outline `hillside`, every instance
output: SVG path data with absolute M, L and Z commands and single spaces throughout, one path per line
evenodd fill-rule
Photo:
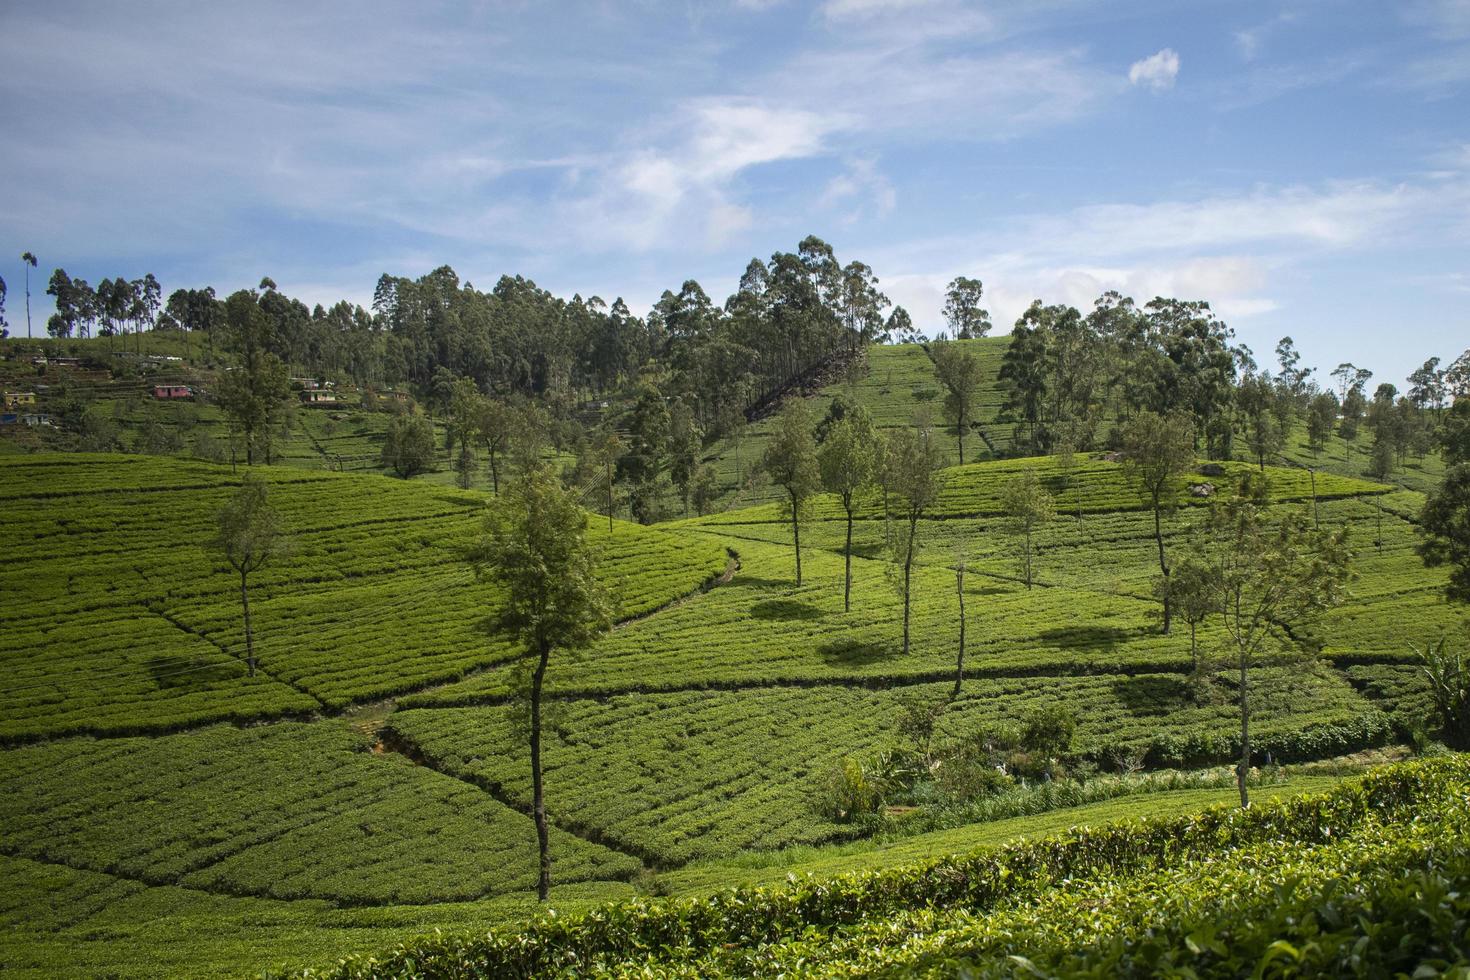
M 439 938 L 417 941 L 379 958 L 351 959 L 322 975 L 340 977 L 564 975 L 588 972 L 601 976 L 956 976 L 1152 975 L 1165 970 L 1197 976 L 1246 976 L 1268 964 L 1288 975 L 1405 975 L 1421 966 L 1463 963 L 1470 863 L 1464 794 L 1470 789 L 1470 767 L 1458 759 L 1389 769 L 1317 795 L 1241 811 L 1218 808 L 1201 814 L 1081 829 L 1041 841 L 980 850 L 879 872 L 820 880 L 795 878 L 771 889 L 733 889 L 699 900 L 620 905 L 567 919 L 544 918 L 523 929 L 467 939 Z
M 496 597 L 458 558 L 486 500 L 482 494 L 378 477 L 276 468 L 262 470 L 293 534 L 293 552 L 254 584 L 261 672 L 248 680 L 241 662 L 237 584 L 203 548 L 215 510 L 239 478 L 226 467 L 142 457 L 41 455 L 0 459 L 0 535 L 6 554 L 3 657 L 11 681 L 0 737 L 0 857 L 14 886 L 0 962 L 17 975 L 45 975 L 63 962 L 124 976 L 249 972 L 271 965 L 295 967 L 378 950 L 434 928 L 463 933 L 530 914 L 534 868 L 526 749 L 515 728 L 506 663 L 516 652 L 485 631 Z M 1229 772 L 1014 788 L 980 809 L 886 824 L 882 839 L 822 808 L 822 787 L 843 760 L 896 750 L 913 703 L 942 703 L 952 684 L 957 623 L 952 563 L 962 550 L 970 562 L 968 644 L 963 692 L 939 717 L 935 740 L 949 746 L 1053 704 L 1075 713 L 1077 764 L 1110 769 L 1126 756 L 1152 767 L 1213 767 L 1235 754 L 1238 725 L 1227 674 L 1203 700 L 1189 683 L 1188 637 L 1158 635 L 1150 520 L 1107 460 L 1082 463 L 1062 497 L 1063 514 L 1038 537 L 1033 590 L 1018 581 L 1018 540 L 993 508 L 997 486 L 1025 464 L 1056 477 L 1048 460 L 980 462 L 948 471 L 944 503 L 923 526 L 911 652 L 898 651 L 898 600 L 883 576 L 881 502 L 867 502 L 859 527 L 852 613 L 842 612 L 839 512 L 822 500 L 807 528 L 806 583 L 793 586 L 789 528 L 771 508 L 756 508 L 653 528 L 591 523 L 622 623 L 576 664 L 555 662 L 546 682 L 555 700 L 545 751 L 558 909 L 573 910 L 637 894 L 706 894 L 734 881 L 778 881 L 804 865 L 819 874 L 894 864 L 1088 821 L 1192 809 L 1231 798 Z M 1423 713 L 1403 628 L 1460 629 L 1465 617 L 1440 598 L 1441 572 L 1426 572 L 1412 551 L 1417 495 L 1351 479 L 1317 477 L 1321 521 L 1352 524 L 1361 570 L 1348 603 L 1254 674 L 1256 750 L 1288 763 L 1350 753 L 1401 738 Z M 1304 472 L 1270 471 L 1278 507 L 1304 506 Z M 1257 787 L 1268 796 L 1322 787 L 1296 779 Z M 1165 524 L 1174 542 L 1200 511 L 1186 506 Z M 1200 643 L 1215 650 L 1219 626 L 1206 625 Z

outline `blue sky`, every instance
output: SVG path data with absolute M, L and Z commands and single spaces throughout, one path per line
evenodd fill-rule
M 166 287 L 213 284 L 222 294 L 267 276 L 306 301 L 368 300 L 380 272 L 415 276 L 445 263 L 484 289 L 503 273 L 522 273 L 560 294 L 623 296 L 637 312 L 688 277 L 722 300 L 747 263 L 814 233 L 876 269 L 882 288 L 930 333 L 941 326 L 942 286 L 957 273 L 979 277 L 1001 331 L 1035 298 L 1087 307 L 1103 289 L 1208 299 L 1263 361 L 1287 333 L 1322 374 L 1348 359 L 1397 381 L 1432 353 L 1448 360 L 1470 345 L 1470 0 L 1387 3 L 961 3 L 948 0 L 733 0 L 704 3 L 364 3 L 6 3 L 0 11 L 1 272 L 11 287 L 7 316 L 24 333 L 21 250 L 39 256 L 32 304 L 38 330 L 50 311 L 43 282 L 56 265 L 90 280 L 153 271 Z

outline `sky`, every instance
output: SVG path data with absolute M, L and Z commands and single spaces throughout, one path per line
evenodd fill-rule
M 369 301 L 379 274 L 417 276 L 445 264 L 484 290 L 503 274 L 524 274 L 559 295 L 623 297 L 637 313 L 691 277 L 721 302 L 748 263 L 816 235 L 875 270 L 882 290 L 930 335 L 941 328 L 944 285 L 957 274 L 979 278 L 1000 333 L 1035 299 L 1087 308 L 1102 291 L 1208 300 L 1265 365 L 1288 334 L 1322 379 L 1342 360 L 1397 382 L 1432 354 L 1448 362 L 1470 345 L 1470 0 L 1379 2 L 958 2 L 954 0 L 724 0 L 720 2 L 429 2 L 75 3 L 0 4 L 0 261 L 12 334 L 25 335 L 23 250 L 33 251 L 32 320 L 39 333 L 51 310 L 44 283 L 56 266 L 89 280 L 154 272 L 166 289 L 212 284 L 221 295 L 269 277 L 306 302 Z

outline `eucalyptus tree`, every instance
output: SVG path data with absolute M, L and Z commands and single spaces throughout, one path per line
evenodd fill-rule
M 948 284 L 943 314 L 954 338 L 962 340 L 984 337 L 988 334 L 992 326 L 989 313 L 980 305 L 983 295 L 983 283 L 978 279 L 958 276 Z
M 804 399 L 793 397 L 784 403 L 778 416 L 775 429 L 763 455 L 763 466 L 773 482 L 786 491 L 781 508 L 791 521 L 795 558 L 795 582 L 799 587 L 802 583 L 800 526 L 808 501 L 821 487 L 811 415 Z
M 27 250 L 21 256 L 25 274 L 25 286 L 27 329 L 27 339 L 32 339 L 29 279 L 30 270 L 37 267 L 37 259 L 33 253 Z
M 879 464 L 877 434 L 867 410 L 858 406 L 831 426 L 818 450 L 818 465 L 823 489 L 836 495 L 842 504 L 846 517 L 846 535 L 844 549 L 844 611 L 850 611 L 852 536 L 857 495 L 874 484 Z
M 1218 609 L 1236 659 L 1241 754 L 1236 774 L 1242 808 L 1250 806 L 1247 783 L 1251 762 L 1251 668 L 1263 654 L 1268 640 L 1275 637 L 1285 645 L 1291 643 L 1291 630 L 1340 602 L 1352 569 L 1346 526 L 1330 531 L 1317 531 L 1304 510 L 1294 509 L 1281 514 L 1267 514 L 1265 507 L 1245 494 L 1212 503 L 1204 546 L 1197 556 L 1215 600 L 1209 604 Z
M 1129 420 L 1123 431 L 1124 470 L 1152 512 L 1159 567 L 1163 582 L 1161 589 L 1163 611 L 1162 632 L 1168 635 L 1171 627 L 1170 571 L 1162 531 L 1162 512 L 1173 505 L 1180 488 L 1180 479 L 1193 463 L 1193 421 L 1187 413 L 1178 411 L 1163 416 L 1146 410 Z
M 255 472 L 248 472 L 239 488 L 217 515 L 217 532 L 210 543 L 211 549 L 220 554 L 239 576 L 246 647 L 247 674 L 253 678 L 256 668 L 248 586 L 249 575 L 266 567 L 288 551 L 288 543 L 279 513 L 269 504 L 266 484 Z
M 611 627 L 611 607 L 605 589 L 596 577 L 595 556 L 585 536 L 589 518 L 569 492 L 544 464 L 518 475 L 490 511 L 484 532 L 469 550 L 469 559 L 477 574 L 496 583 L 505 597 L 496 624 L 523 644 L 529 657 L 515 664 L 526 712 L 533 792 L 532 809 L 537 832 L 539 857 L 538 898 L 547 901 L 551 883 L 551 861 L 542 764 L 543 686 L 553 650 L 577 656 Z
M 1035 529 L 1050 522 L 1055 517 L 1055 500 L 1043 486 L 1034 468 L 1029 467 L 1003 485 L 1000 497 L 1002 509 L 1014 522 L 1023 540 L 1023 562 L 1024 580 L 1028 590 L 1032 589 L 1032 539 Z
M 891 563 L 901 567 L 901 580 L 898 585 L 903 605 L 902 653 L 907 656 L 910 648 L 910 618 L 913 564 L 918 542 L 919 523 L 926 511 L 937 501 L 941 486 L 938 451 L 926 419 L 919 418 L 913 426 L 897 429 L 887 439 L 887 477 L 891 491 L 901 501 L 903 521 L 891 546 Z
M 931 345 L 930 352 L 936 376 L 946 392 L 944 407 L 947 416 L 955 425 L 958 445 L 959 463 L 964 465 L 964 438 L 972 422 L 983 374 L 982 366 L 975 354 L 952 342 L 939 342 Z

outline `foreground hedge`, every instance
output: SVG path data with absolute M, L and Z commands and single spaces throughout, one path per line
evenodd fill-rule
M 340 980 L 373 977 L 437 978 L 526 977 L 566 972 L 596 974 L 622 962 L 644 963 L 666 951 L 683 960 L 720 947 L 756 947 L 806 933 L 915 909 L 988 908 L 1002 900 L 1040 891 L 1052 882 L 1141 872 L 1198 856 L 1267 841 L 1289 841 L 1309 845 L 1338 840 L 1364 820 L 1409 820 L 1421 802 L 1457 793 L 1465 798 L 1470 760 L 1458 757 L 1396 766 L 1348 782 L 1328 793 L 1243 810 L 1222 808 L 1178 818 L 1124 823 L 948 858 L 934 863 L 820 880 L 794 880 L 776 888 L 736 888 L 697 900 L 624 902 L 565 919 L 550 913 L 517 932 L 492 932 L 476 938 L 437 937 L 408 943 L 381 957 L 354 957 L 342 961 L 325 974 Z

